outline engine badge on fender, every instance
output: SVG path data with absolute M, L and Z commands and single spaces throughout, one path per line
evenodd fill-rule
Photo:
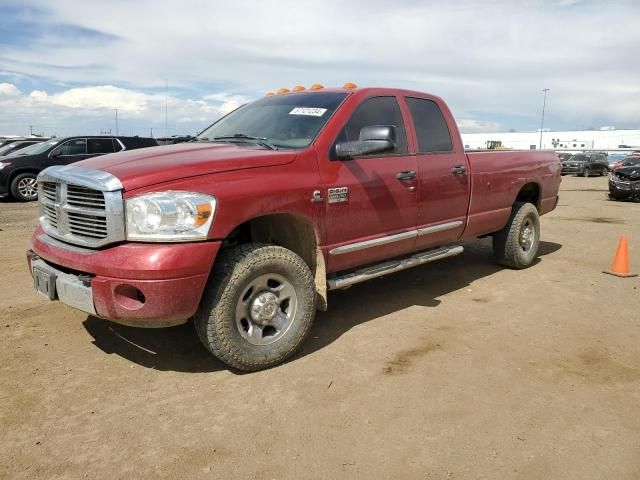
M 348 195 L 349 197 L 348 187 L 339 187 L 335 188 L 328 188 L 328 203 L 333 203 L 348 202 Z

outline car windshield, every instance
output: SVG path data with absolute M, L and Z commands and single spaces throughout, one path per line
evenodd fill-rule
M 17 146 L 19 143 L 14 142 L 6 145 L 2 147 L 0 147 L 0 156 L 5 155 L 6 152 L 8 152 Z
M 197 136 L 199 141 L 224 141 L 256 144 L 271 148 L 299 149 L 309 146 L 334 112 L 348 94 L 333 92 L 304 92 L 290 94 L 269 96 L 241 107 L 221 119 Z
M 59 143 L 59 140 L 52 140 L 32 145 L 19 150 L 10 155 L 15 156 L 34 155 L 46 152 L 48 150 L 54 146 Z
M 623 161 L 622 166 L 636 166 L 640 165 L 640 157 L 628 157 Z
M 573 155 L 569 160 L 573 162 L 582 162 L 586 161 L 587 158 L 583 155 Z

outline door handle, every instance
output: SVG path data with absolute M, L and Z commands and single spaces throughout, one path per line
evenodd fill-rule
M 467 174 L 466 173 L 466 167 L 463 165 L 455 165 L 451 170 L 452 174 L 457 175 Z
M 402 171 L 397 173 L 396 176 L 397 179 L 402 181 L 411 180 L 415 180 L 416 178 L 416 172 L 414 171 L 408 170 L 406 171 Z

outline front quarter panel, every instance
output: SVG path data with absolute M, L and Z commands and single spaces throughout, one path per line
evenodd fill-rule
M 210 239 L 223 240 L 239 225 L 251 219 L 270 214 L 287 213 L 298 215 L 307 218 L 314 226 L 320 243 L 323 239 L 323 203 L 315 203 L 311 201 L 314 190 L 318 189 L 318 174 L 315 153 L 312 148 L 307 148 L 299 153 L 292 163 L 281 165 L 243 169 L 204 175 L 125 192 L 125 198 L 129 198 L 152 191 L 175 190 L 191 191 L 213 195 L 217 201 L 215 216 L 209 235 Z

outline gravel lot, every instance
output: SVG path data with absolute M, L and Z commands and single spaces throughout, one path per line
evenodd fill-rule
M 203 351 L 191 325 L 159 330 L 138 330 L 95 319 L 56 303 L 50 303 L 33 293 L 24 255 L 35 223 L 36 205 L 0 201 L 0 261 L 4 268 L 0 281 L 0 478 L 86 478 L 335 478 L 640 479 L 640 278 L 622 279 L 601 273 L 610 265 L 620 234 L 629 235 L 632 269 L 640 272 L 640 204 L 607 201 L 605 178 L 564 177 L 559 208 L 543 218 L 540 263 L 525 271 L 504 270 L 490 263 L 490 239 L 469 242 L 464 255 L 393 275 L 330 294 L 330 312 L 319 314 L 310 340 L 300 355 L 281 367 L 253 374 L 234 374 Z

